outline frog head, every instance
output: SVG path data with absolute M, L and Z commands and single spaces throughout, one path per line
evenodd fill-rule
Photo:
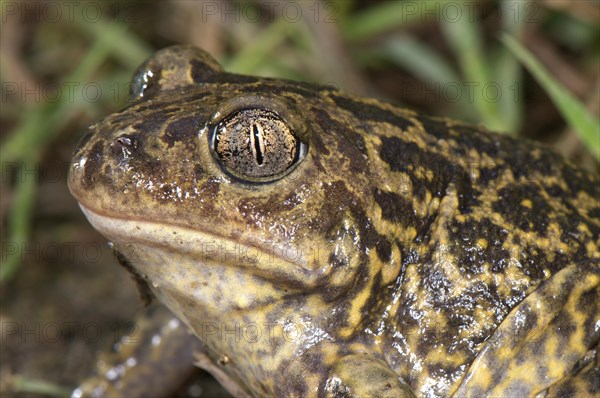
M 227 307 L 241 309 L 288 295 L 318 293 L 324 301 L 331 302 L 350 290 L 360 290 L 376 266 L 373 259 L 390 257 L 390 242 L 373 228 L 368 202 L 378 176 L 370 171 L 368 152 L 371 148 L 367 131 L 361 134 L 361 122 L 340 111 L 329 95 L 336 92 L 333 88 L 290 81 L 251 77 L 227 73 L 204 51 L 188 46 L 174 46 L 158 52 L 138 69 L 133 78 L 131 100 L 124 109 L 91 126 L 76 150 L 70 171 L 69 186 L 91 223 L 110 240 L 135 270 L 156 289 L 185 296 L 190 304 L 201 302 L 217 311 Z

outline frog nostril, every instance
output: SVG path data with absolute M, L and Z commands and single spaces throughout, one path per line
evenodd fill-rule
M 116 142 L 123 147 L 129 148 L 132 149 L 136 149 L 138 146 L 138 141 L 134 136 L 128 135 L 123 135 L 116 138 Z

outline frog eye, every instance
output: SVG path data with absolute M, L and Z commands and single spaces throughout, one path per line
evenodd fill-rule
M 240 179 L 253 182 L 267 182 L 281 178 L 292 170 L 303 157 L 306 151 L 306 145 L 297 138 L 287 124 L 273 112 L 261 109 L 245 109 L 237 112 L 226 118 L 215 127 L 211 144 L 213 153 L 225 171 Z
M 209 54 L 202 50 L 188 45 L 175 45 L 158 51 L 144 62 L 134 73 L 130 89 L 131 98 L 135 99 L 152 97 L 160 91 L 172 89 L 206 82 L 223 72 L 221 67 Z
M 151 70 L 148 66 L 149 62 L 145 62 L 135 71 L 131 82 L 130 89 L 130 97 L 134 99 L 139 97 L 140 98 L 151 93 L 156 86 L 155 78 L 156 71 Z

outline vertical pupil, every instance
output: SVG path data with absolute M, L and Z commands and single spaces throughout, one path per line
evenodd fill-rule
M 252 131 L 253 137 L 253 141 L 257 163 L 260 167 L 263 163 L 263 154 L 261 149 L 262 139 L 263 138 L 261 133 L 258 128 L 257 124 L 253 124 Z

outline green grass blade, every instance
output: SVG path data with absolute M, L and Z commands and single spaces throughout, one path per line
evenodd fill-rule
M 521 128 L 523 120 L 524 110 L 522 79 L 523 75 L 521 66 L 515 59 L 510 52 L 503 48 L 494 52 L 490 57 L 490 64 L 492 71 L 494 84 L 496 84 L 499 90 L 499 94 L 497 98 L 497 111 L 502 121 L 502 130 L 512 134 L 517 134 Z
M 59 398 L 68 398 L 71 394 L 71 390 L 69 389 L 44 380 L 31 378 L 20 376 L 15 376 L 13 382 L 15 391 L 28 395 L 33 394 L 39 394 L 43 396 Z
M 483 49 L 483 44 L 481 40 L 483 36 L 483 30 L 477 20 L 446 20 L 440 25 L 447 40 L 457 56 L 465 82 L 465 89 L 464 93 L 477 111 L 483 124 L 490 129 L 504 131 L 506 126 L 498 110 L 497 99 L 488 96 L 488 88 L 494 88 L 490 86 L 492 73 Z M 461 14 L 465 19 L 469 14 L 467 9 L 461 4 Z
M 407 70 L 417 77 L 426 82 L 444 84 L 460 82 L 460 78 L 451 65 L 442 57 L 430 47 L 410 36 L 404 35 L 397 35 L 384 43 L 381 48 L 382 54 L 391 61 Z
M 408 35 L 397 35 L 385 42 L 377 52 L 377 56 L 382 56 L 408 71 L 416 77 L 423 81 L 440 93 L 445 93 L 446 89 L 454 86 L 461 87 L 461 78 L 450 63 L 429 46 Z M 456 99 L 458 100 L 452 104 L 456 106 L 456 113 L 460 118 L 473 121 L 477 120 L 477 116 L 473 110 L 472 105 L 466 100 L 466 96 L 461 95 Z
M 33 148 L 39 148 L 52 140 L 60 131 L 63 125 L 70 120 L 69 115 L 77 111 L 71 102 L 72 98 L 68 95 L 62 95 L 57 103 L 45 103 L 34 107 L 28 110 L 29 115 L 9 137 L 3 144 L 0 153 L 0 157 L 3 162 L 13 162 L 22 157 Z M 72 83 L 89 80 L 94 72 L 110 55 L 118 45 L 119 41 L 115 41 L 115 37 L 122 37 L 126 28 L 122 25 L 110 30 L 114 33 L 97 36 L 92 48 L 86 54 L 76 68 L 64 81 Z M 132 64 L 138 65 L 142 61 L 136 58 L 135 62 L 131 59 Z M 84 106 L 94 106 L 84 101 L 78 103 Z M 141 53 L 135 57 L 144 57 Z M 114 31 L 119 31 L 118 36 Z
M 521 129 L 525 107 L 523 99 L 523 89 L 522 85 L 523 71 L 521 66 L 518 61 L 505 46 L 497 46 L 492 53 L 489 59 L 489 65 L 491 72 L 491 78 L 497 83 L 501 90 L 498 103 L 498 111 L 504 123 L 504 129 L 510 133 L 515 134 Z M 501 22 L 503 30 L 517 37 L 521 35 L 525 21 L 532 16 L 524 11 L 533 6 L 533 4 L 520 0 L 516 0 L 510 1 L 506 0 L 499 3 L 503 17 Z
M 109 23 L 101 20 L 94 23 L 85 22 L 82 18 L 77 18 L 76 21 L 80 29 L 92 36 L 95 40 L 103 43 L 108 49 L 124 66 L 133 71 L 136 68 L 147 58 L 151 55 L 152 50 L 147 44 L 128 32 L 129 28 L 126 24 Z M 77 78 L 85 76 L 76 71 L 69 77 L 77 82 Z M 83 64 L 76 70 L 84 72 L 88 70 Z
M 29 240 L 31 229 L 31 218 L 33 214 L 37 190 L 37 182 L 35 176 L 25 171 L 35 170 L 36 162 L 32 161 L 25 161 L 20 165 L 21 167 L 16 171 L 18 176 L 10 212 L 8 216 L 8 226 L 9 238 L 5 243 L 16 245 L 17 250 L 15 254 L 4 253 L 0 269 L 0 282 L 5 282 L 13 276 L 21 264 L 22 254 L 22 250 Z M 34 154 L 31 158 L 38 158 Z
M 503 34 L 501 40 L 519 60 L 531 73 L 538 82 L 546 91 L 562 115 L 568 123 L 577 133 L 583 142 L 596 159 L 600 160 L 600 120 L 588 111 L 583 104 L 555 79 L 548 72 L 535 58 L 531 53 L 514 38 L 508 34 Z
M 288 38 L 291 30 L 298 28 L 294 27 L 283 18 L 280 18 L 271 24 L 250 42 L 232 58 L 226 60 L 223 64 L 225 70 L 235 73 L 246 74 L 250 74 L 254 73 L 264 60 L 274 49 Z
M 342 29 L 344 35 L 349 41 L 363 40 L 392 29 L 408 26 L 416 23 L 423 22 L 426 16 L 436 14 L 439 7 L 443 0 L 427 0 L 416 2 L 408 2 L 392 0 L 366 9 L 353 15 L 349 15 L 343 22 Z
M 311 7 L 320 7 L 319 12 L 321 13 L 317 14 L 320 17 L 314 19 L 318 21 L 328 22 L 332 20 L 338 21 L 346 19 L 349 14 L 354 7 L 356 2 L 355 0 L 332 0 L 334 1 L 320 3 L 316 2 Z
M 30 107 L 27 111 L 28 115 L 3 143 L 0 152 L 0 158 L 3 163 L 19 162 L 19 166 L 32 168 L 38 160 L 43 147 L 53 140 L 59 133 L 65 124 L 72 120 L 73 115 L 95 104 L 77 98 L 71 103 L 72 98 L 68 95 L 62 95 L 57 103 L 44 103 Z M 37 189 L 35 178 L 26 175 L 16 181 L 15 188 L 15 197 L 8 212 L 10 216 L 8 227 L 9 241 L 19 245 L 26 244 L 30 237 L 31 228 L 30 221 L 34 206 Z M 98 67 L 111 55 L 115 48 L 119 46 L 127 28 L 123 25 L 113 25 L 106 35 L 98 34 L 91 49 L 86 54 L 78 65 L 64 82 L 79 82 L 89 80 Z M 15 273 L 20 265 L 20 255 L 13 255 L 2 262 L 0 270 L 0 281 L 6 281 Z M 141 60 L 136 58 L 146 56 L 139 52 L 124 58 L 125 62 L 137 65 Z M 81 27 L 95 24 L 82 24 Z

